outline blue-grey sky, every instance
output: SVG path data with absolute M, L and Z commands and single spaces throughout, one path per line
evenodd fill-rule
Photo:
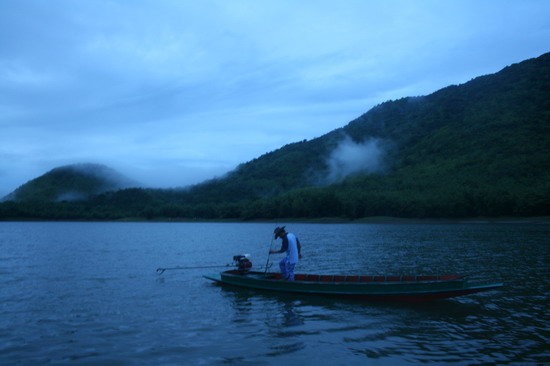
M 426 95 L 448 85 L 464 83 L 477 76 L 496 72 L 504 67 L 550 51 L 550 0 L 353 0 L 333 1 L 305 0 L 204 0 L 198 1 L 170 0 L 1 0 L 0 5 L 0 196 L 57 166 L 81 162 L 102 163 L 148 185 L 159 187 L 185 186 L 224 174 L 238 165 L 291 142 L 315 138 L 344 125 L 381 102 L 408 96 Z

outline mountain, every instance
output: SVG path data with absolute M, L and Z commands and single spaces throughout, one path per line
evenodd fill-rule
M 58 167 L 41 176 L 26 183 L 7 196 L 4 200 L 27 201 L 80 201 L 88 199 L 93 196 L 108 191 L 114 191 L 140 185 L 112 169 L 104 165 L 85 163 Z
M 380 104 L 346 125 L 315 139 L 292 143 L 243 164 L 223 177 L 190 187 L 173 190 L 147 189 L 100 189 L 107 192 L 94 195 L 82 203 L 60 202 L 36 206 L 10 203 L 0 206 L 0 217 L 38 217 L 112 219 L 128 217 L 160 218 L 233 218 L 242 219 L 334 216 L 354 219 L 370 216 L 427 217 L 522 216 L 550 215 L 550 52 L 539 57 L 509 66 L 494 74 L 479 77 L 461 85 L 452 85 L 426 96 L 404 98 Z M 61 193 L 72 192 L 68 187 L 58 191 L 52 180 L 48 190 L 34 190 L 34 197 L 60 201 Z
M 252 217 L 310 216 L 320 214 L 355 217 L 375 215 L 428 216 L 524 215 L 550 213 L 550 52 L 539 57 L 507 67 L 495 74 L 478 77 L 462 85 L 453 85 L 424 97 L 410 97 L 382 103 L 342 128 L 315 139 L 290 144 L 240 166 L 225 177 L 198 185 L 170 200 L 179 204 L 199 205 L 248 201 L 244 210 Z

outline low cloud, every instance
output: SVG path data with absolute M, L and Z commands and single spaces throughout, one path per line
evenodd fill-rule
M 353 174 L 362 173 L 377 173 L 384 170 L 384 166 L 383 159 L 385 151 L 383 147 L 383 140 L 375 138 L 370 138 L 359 143 L 353 141 L 350 137 L 346 136 L 331 153 L 327 160 L 328 172 L 326 183 L 329 184 L 340 181 Z

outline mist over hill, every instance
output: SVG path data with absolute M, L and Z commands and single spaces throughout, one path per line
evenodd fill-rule
M 104 165 L 88 163 L 77 164 L 64 166 L 53 169 L 41 176 L 26 183 L 4 198 L 4 200 L 25 201 L 79 201 L 86 200 L 95 195 L 109 191 L 114 191 L 131 187 L 138 187 L 142 185 Z
M 510 66 L 495 74 L 478 77 L 464 84 L 450 86 L 426 96 L 404 98 L 380 104 L 346 125 L 315 139 L 291 143 L 243 164 L 223 177 L 180 189 L 104 189 L 98 194 L 85 190 L 89 198 L 82 202 L 60 202 L 60 194 L 71 190 L 34 190 L 33 199 L 42 201 L 38 208 L 12 202 L 0 206 L 0 217 L 8 217 L 8 208 L 14 217 L 39 217 L 113 219 L 128 217 L 152 218 L 230 218 L 243 219 L 335 216 L 353 219 L 369 216 L 430 217 L 519 216 L 550 215 L 550 69 L 550 53 Z

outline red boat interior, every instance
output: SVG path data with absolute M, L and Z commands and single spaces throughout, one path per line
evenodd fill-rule
M 440 281 L 446 281 L 459 279 L 463 276 L 456 275 L 434 276 L 378 276 L 338 275 L 323 275 L 301 274 L 295 274 L 295 281 L 329 282 L 395 282 Z M 282 279 L 281 273 L 276 273 L 274 278 Z
M 415 275 L 407 276 L 370 276 L 348 275 L 327 275 L 305 274 L 295 274 L 295 281 L 327 282 L 405 282 L 432 281 L 449 281 L 462 279 L 466 276 L 458 275 L 449 275 L 413 276 Z M 268 273 L 274 279 L 283 279 L 281 273 Z M 230 273 L 238 274 L 240 272 L 236 271 L 226 271 Z

